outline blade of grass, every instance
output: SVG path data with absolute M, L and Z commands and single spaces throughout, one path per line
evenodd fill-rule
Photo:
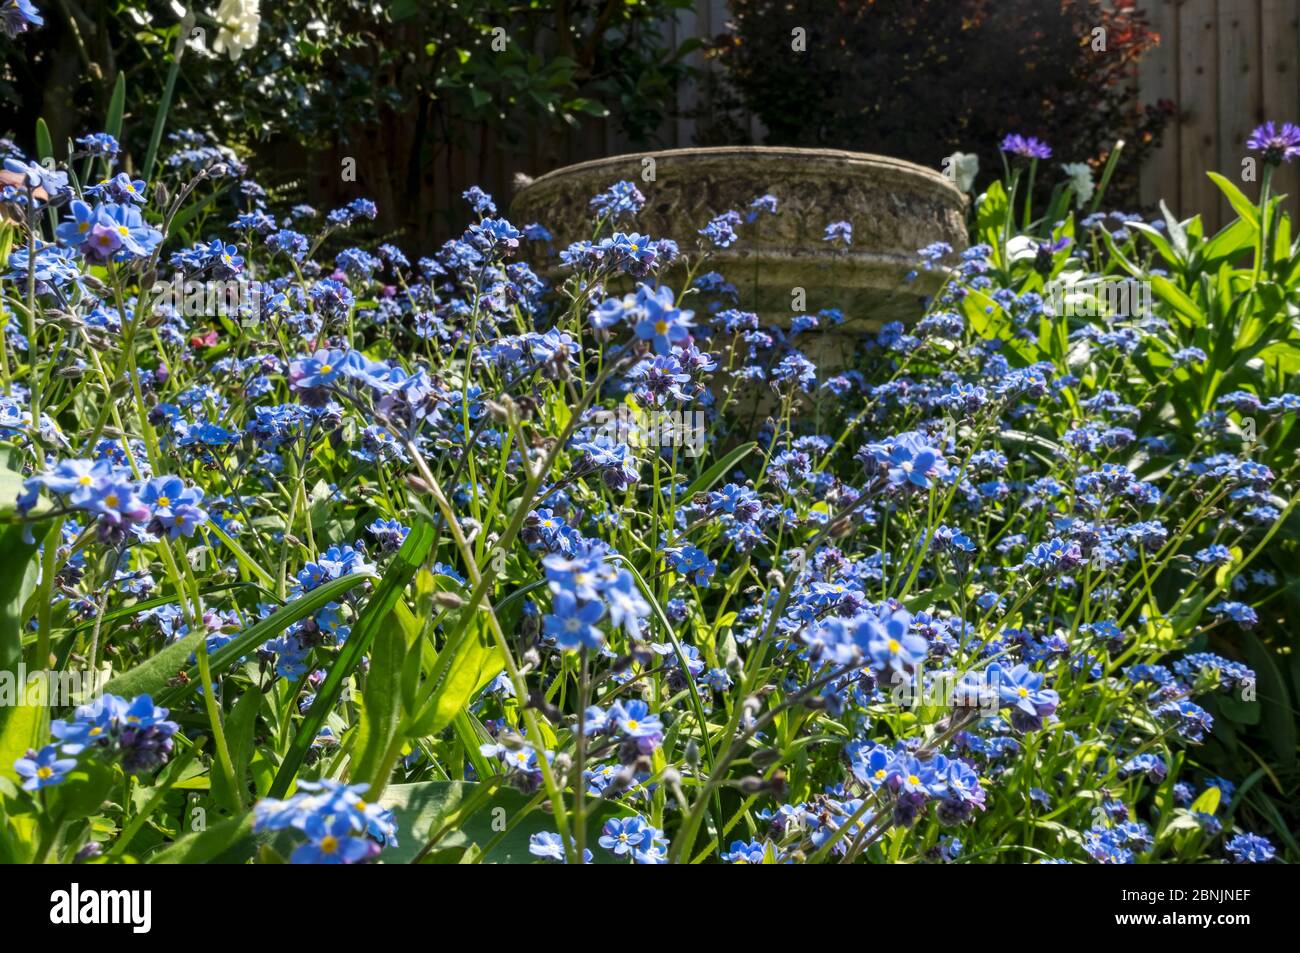
M 110 100 L 104 127 L 104 131 L 115 139 L 120 139 L 124 113 L 126 89 L 125 72 L 119 71 Z
M 173 50 L 172 62 L 167 75 L 162 96 L 157 110 L 148 148 L 142 169 L 142 178 L 147 182 L 151 180 L 151 175 L 174 94 L 180 65 L 195 18 L 192 11 L 188 10 L 180 24 Z
M 229 535 L 214 523 L 210 522 L 205 526 L 205 531 L 212 533 L 233 553 L 238 561 L 249 571 L 258 578 L 263 585 L 271 588 L 275 588 L 275 579 L 265 570 Z
M 259 645 L 283 631 L 296 622 L 317 611 L 363 582 L 377 577 L 368 572 L 351 574 L 325 583 L 284 606 L 266 618 L 249 627 L 212 655 L 210 661 L 214 670 L 221 671 Z M 177 687 L 163 695 L 160 702 L 173 706 L 194 690 L 194 679 L 198 676 L 197 667 L 190 670 L 191 679 L 189 684 Z
M 732 468 L 757 447 L 757 442 L 749 442 L 736 447 L 697 478 L 689 487 L 682 498 L 688 499 L 694 494 L 707 491 Z

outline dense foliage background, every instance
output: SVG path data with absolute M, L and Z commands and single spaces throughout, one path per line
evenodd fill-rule
M 264 182 L 291 198 L 331 203 L 351 193 L 339 170 L 344 156 L 355 160 L 357 179 L 380 204 L 379 232 L 400 232 L 423 250 L 466 225 L 462 206 L 447 207 L 434 196 L 438 180 L 467 164 L 474 182 L 501 196 L 509 193 L 511 172 L 531 150 L 553 165 L 566 161 L 554 145 L 611 125 L 627 148 L 662 147 L 671 121 L 689 114 L 700 145 L 751 141 L 756 116 L 767 144 L 835 147 L 885 153 L 933 167 L 958 149 L 980 155 L 984 183 L 1001 172 L 996 144 L 1009 128 L 1038 134 L 1098 169 L 1117 138 L 1127 141 L 1111 187 L 1118 204 L 1135 204 L 1136 172 L 1169 117 L 1169 104 L 1139 103 L 1133 81 L 1137 62 L 1156 40 L 1133 2 L 991 0 L 732 0 L 729 29 L 710 43 L 707 70 L 687 66 L 703 40 L 669 28 L 668 19 L 694 6 L 691 0 L 588 0 L 518 4 L 502 0 L 444 3 L 287 0 L 261 21 L 259 42 L 236 60 L 212 51 L 217 25 L 210 10 L 196 9 L 195 28 L 204 31 L 187 45 L 175 88 L 175 118 L 261 159 Z M 45 114 L 56 147 L 104 114 L 117 73 L 126 74 L 134 91 L 123 120 L 128 141 L 147 138 L 179 31 L 180 6 L 160 0 L 70 0 L 51 11 L 46 28 L 15 43 L 0 35 L 0 123 L 28 149 L 35 118 Z M 795 27 L 805 30 L 805 53 L 790 48 Z M 584 157 L 601 156 L 605 136 L 598 133 Z M 1094 29 L 1104 30 L 1105 51 L 1096 51 Z
M 751 112 L 764 122 L 767 144 L 842 148 L 893 155 L 932 167 L 957 150 L 978 153 L 986 179 L 1001 174 L 996 145 L 1008 129 L 1025 130 L 1055 144 L 1070 143 L 1072 157 L 1099 166 L 1116 139 L 1127 146 L 1113 183 L 1115 202 L 1131 205 L 1136 200 L 1137 171 L 1170 115 L 1168 105 L 1136 101 L 1137 62 L 1157 41 L 1137 3 L 1090 0 L 731 0 L 733 26 L 713 41 L 709 54 L 723 67 L 707 139 L 722 142 L 743 138 Z M 806 30 L 806 53 L 792 52 L 792 30 Z
M 406 0 L 381 5 L 363 0 L 288 0 L 264 11 L 257 44 L 234 60 L 212 49 L 218 28 L 213 9 L 199 8 L 175 87 L 174 119 L 266 161 L 268 186 L 290 187 L 297 197 L 333 203 L 352 188 L 340 173 L 340 158 L 355 159 L 356 177 L 381 204 L 380 231 L 402 230 L 413 242 L 444 228 L 429 194 L 449 152 L 471 155 L 489 186 L 504 191 L 509 183 L 490 181 L 494 166 L 484 149 L 521 149 L 530 134 L 546 140 L 605 115 L 634 142 L 649 143 L 675 103 L 676 86 L 688 75 L 682 58 L 701 43 L 699 39 L 672 45 L 665 40 L 664 20 L 692 0 L 585 0 L 520 4 L 502 0 L 431 3 Z M 44 115 L 59 150 L 69 137 L 104 115 L 116 76 L 124 73 L 134 91 L 123 122 L 128 141 L 147 140 L 180 30 L 180 5 L 159 0 L 70 0 L 49 11 L 46 28 L 15 43 L 0 34 L 0 130 L 10 129 L 28 149 L 35 118 Z M 464 227 L 464 209 L 456 207 L 454 227 Z M 326 165 L 327 176 L 308 175 Z

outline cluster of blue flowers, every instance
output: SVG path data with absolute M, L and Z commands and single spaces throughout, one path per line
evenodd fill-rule
M 617 860 L 650 865 L 711 853 L 731 864 L 882 857 L 884 844 L 919 861 L 953 863 L 1014 839 L 1013 819 L 1050 817 L 1026 856 L 1107 863 L 1143 861 L 1194 833 L 1233 862 L 1271 861 L 1274 846 L 1192 792 L 1195 759 L 1174 756 L 1209 739 L 1226 703 L 1254 691 L 1255 672 L 1233 657 L 1239 630 L 1265 630 L 1277 575 L 1246 555 L 1288 513 L 1291 471 L 1254 460 L 1238 438 L 1243 414 L 1295 415 L 1300 399 L 1237 389 L 1201 404 L 1193 443 L 1144 423 L 1153 393 L 1209 360 L 1203 350 L 1179 345 L 1166 320 L 1077 322 L 1046 348 L 1048 277 L 1102 267 L 1099 248 L 1143 235 L 1130 216 L 1082 218 L 1067 233 L 919 249 L 915 265 L 941 283 L 922 320 L 870 333 L 851 367 L 818 366 L 811 339 L 847 317 L 827 307 L 777 325 L 741 308 L 737 287 L 699 265 L 782 207 L 770 194 L 690 225 L 692 249 L 636 230 L 645 195 L 624 181 L 591 199 L 592 233 L 558 249 L 558 289 L 532 269 L 554 239 L 544 224 L 513 225 L 481 188 L 464 193 L 476 220 L 435 253 L 417 260 L 345 233 L 375 218 L 371 201 L 278 214 L 235 155 L 198 134 L 176 134 L 167 174 L 221 180 L 235 238 L 161 236 L 146 198 L 158 188 L 113 171 L 119 150 L 112 137 L 83 137 L 77 148 L 111 174 L 87 190 L 39 164 L 7 160 L 24 184 L 5 199 L 64 210 L 52 240 L 10 254 L 8 280 L 78 318 L 84 344 L 141 340 L 129 363 L 133 426 L 95 426 L 81 449 L 61 431 L 77 414 L 18 385 L 0 400 L 0 435 L 28 456 L 17 513 L 29 526 L 52 512 L 65 523 L 46 543 L 54 612 L 121 631 L 107 611 L 175 591 L 131 616 L 128 634 L 167 643 L 199 631 L 212 654 L 287 604 L 347 576 L 375 577 L 425 520 L 437 530 L 436 550 L 402 590 L 400 703 L 472 682 L 447 735 L 400 739 L 392 781 L 505 783 L 545 799 L 556 819 L 582 793 L 592 828 L 534 834 L 530 854 L 551 861 Z M 256 828 L 299 863 L 370 863 L 398 841 L 396 816 L 346 778 L 358 705 L 333 698 L 293 797 L 256 802 Z M 191 705 L 260 691 L 284 727 L 316 704 L 374 589 L 358 577 L 355 589 L 301 615 L 214 676 Z M 131 774 L 165 762 L 178 726 L 149 700 L 105 697 L 54 726 L 55 742 L 17 762 L 28 792 L 64 782 L 90 751 L 110 751 Z M 238 280 L 255 292 L 230 315 L 193 315 L 137 286 L 109 297 L 90 268 L 119 284 L 150 257 L 193 279 Z M 453 636 L 480 619 L 495 629 L 473 674 L 458 670 Z M 166 558 L 204 543 L 216 585 L 200 587 Z M 1017 171 L 1053 156 L 1047 143 L 1013 134 L 1000 145 Z M 1291 128 L 1259 130 L 1257 147 L 1283 162 L 1300 154 Z M 825 254 L 852 256 L 854 222 L 824 224 Z M 6 345 L 40 356 L 46 343 L 11 321 Z M 366 645 L 354 675 L 364 695 L 383 654 Z M 1170 782 L 1174 810 L 1153 810 L 1152 787 Z M 21 0 L 10 0 L 3 23 L 33 22 Z M 674 442 L 688 413 L 695 463 Z M 77 350 L 75 374 L 102 376 Z
M 173 737 L 179 726 L 168 718 L 168 709 L 156 707 L 148 695 L 139 696 L 131 701 L 106 693 L 87 705 L 78 706 L 72 719 L 54 721 L 50 728 L 55 741 L 19 759 L 14 766 L 25 790 L 32 791 L 61 784 L 78 765 L 82 756 L 117 760 L 126 773 L 134 775 L 151 771 L 167 762 L 173 750 Z
M 559 648 L 567 650 L 599 650 L 607 639 L 598 624 L 604 619 L 631 638 L 640 638 L 642 621 L 650 615 L 650 606 L 642 596 L 630 570 L 617 568 L 610 560 L 608 548 L 598 541 L 582 540 L 571 552 L 553 551 L 542 559 L 548 585 L 553 595 L 551 613 L 544 617 L 544 631 Z M 544 527 L 548 519 L 538 514 L 538 527 Z
M 370 861 L 376 858 L 386 846 L 396 846 L 398 833 L 394 813 L 364 799 L 370 787 L 365 784 L 348 785 L 332 780 L 298 782 L 299 793 L 285 800 L 265 798 L 254 804 L 255 830 L 269 832 L 290 830 L 300 832 L 307 839 L 295 847 L 289 861 L 296 864 L 352 864 Z
M 31 511 L 38 503 L 42 490 L 56 495 L 69 510 L 85 512 L 95 520 L 102 540 L 122 543 L 130 535 L 136 539 L 191 537 L 209 518 L 201 505 L 204 495 L 201 489 L 187 485 L 177 476 L 162 476 L 142 481 L 133 479 L 129 468 L 118 466 L 108 459 L 70 459 L 61 461 L 48 472 L 25 481 L 19 504 L 20 511 Z

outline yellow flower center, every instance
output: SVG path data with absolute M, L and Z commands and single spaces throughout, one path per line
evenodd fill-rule
M 169 497 L 165 495 L 159 495 L 157 502 L 158 506 L 163 507 L 169 507 L 171 502 Z
M 668 323 L 662 320 L 655 323 L 655 329 L 656 335 L 661 336 L 665 336 L 668 329 Z
M 1026 698 L 1029 693 L 1028 689 L 1020 686 L 1017 690 L 1018 695 L 1022 698 Z
M 897 653 L 901 650 L 901 645 L 899 641 L 895 639 L 890 639 L 888 642 L 888 648 L 891 653 Z
M 908 779 L 908 784 L 915 786 L 920 784 L 920 778 L 914 774 L 909 774 Z
M 37 777 L 43 780 L 46 780 L 52 777 L 54 773 L 52 768 L 45 766 L 41 766 L 36 770 Z
M 332 854 L 337 851 L 339 845 L 337 838 L 331 835 L 327 835 L 321 840 L 320 847 L 321 852 L 325 854 Z
M 330 373 L 333 369 L 332 364 L 326 363 L 321 366 L 320 371 L 326 374 Z

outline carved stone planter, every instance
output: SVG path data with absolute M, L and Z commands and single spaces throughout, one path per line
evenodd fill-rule
M 722 273 L 740 292 L 742 309 L 756 311 L 766 323 L 789 324 L 794 288 L 806 290 L 806 312 L 838 307 L 847 318 L 839 333 L 877 328 L 887 321 L 913 319 L 920 314 L 922 297 L 935 291 L 940 275 L 924 271 L 910 284 L 904 277 L 918 267 L 917 249 L 941 240 L 959 250 L 965 247 L 964 196 L 939 173 L 905 161 L 846 151 L 771 147 L 687 148 L 613 157 L 563 167 L 522 185 L 511 206 L 511 218 L 517 225 L 536 221 L 550 229 L 559 247 L 591 237 L 593 222 L 588 205 L 591 197 L 623 178 L 634 182 L 648 201 L 633 225 L 623 226 L 655 238 L 672 238 L 688 254 L 704 240 L 697 232 L 714 216 L 732 208 L 745 212 L 754 198 L 768 193 L 778 198 L 778 212 L 738 226 L 739 240 L 728 249 L 710 248 L 710 267 Z M 849 247 L 823 240 L 827 224 L 843 220 L 853 224 L 853 242 Z M 653 179 L 645 175 L 653 159 Z

